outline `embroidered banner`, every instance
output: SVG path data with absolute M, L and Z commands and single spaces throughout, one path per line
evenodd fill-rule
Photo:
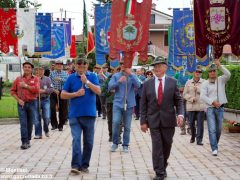
M 117 59 L 115 60 L 111 60 L 110 63 L 110 67 L 111 69 L 115 69 L 119 67 L 119 60 Z
M 239 36 L 240 32 L 240 0 L 194 0 L 194 13 L 195 33 L 196 53 L 197 57 L 201 58 L 205 58 L 207 55 L 207 48 L 209 44 L 214 46 L 214 58 L 220 58 L 222 54 L 224 44 L 230 44 L 232 49 L 232 53 L 236 55 L 236 56 L 240 56 L 240 40 Z
M 140 60 L 144 61 L 148 60 L 147 52 L 148 48 L 148 41 L 149 29 L 151 10 L 152 4 L 152 0 L 146 0 L 139 3 L 138 1 L 134 0 L 133 1 L 129 0 L 124 1 L 120 0 L 112 2 L 112 12 L 110 32 L 111 32 L 110 45 L 110 59 L 116 59 L 117 57 L 118 51 L 123 51 L 124 55 L 124 62 L 125 66 L 130 67 L 132 66 L 132 62 L 134 57 L 133 55 L 135 52 L 139 52 L 139 56 Z M 132 8 L 133 6 L 135 10 L 126 11 L 126 10 L 130 4 Z M 128 11 L 130 14 L 125 15 Z
M 65 39 L 65 47 L 69 48 L 71 46 L 72 40 L 72 32 L 71 23 L 71 19 L 68 20 L 70 21 L 68 21 L 64 19 L 62 20 L 64 21 L 60 21 L 58 18 L 57 21 L 54 21 L 55 24 L 60 23 L 58 24 L 62 24 L 64 25 Z
M 5 54 L 9 53 L 11 51 L 16 55 L 18 55 L 18 51 L 17 44 L 18 40 L 17 36 L 23 36 L 23 34 L 18 34 L 21 32 L 18 32 L 18 27 L 16 27 L 16 13 L 15 9 L 6 9 L 0 8 L 0 50 Z
M 17 12 L 17 22 L 19 29 L 20 36 L 18 40 L 18 53 L 20 56 L 25 55 L 27 54 L 31 56 L 34 54 L 35 36 L 35 9 L 27 9 L 19 8 Z M 21 35 L 22 33 L 22 37 Z
M 52 41 L 51 39 L 52 45 L 51 49 L 51 54 L 45 55 L 43 55 L 44 58 L 55 59 L 56 59 L 60 58 L 65 57 L 65 37 L 64 24 L 54 23 L 53 22 L 52 29 Z
M 77 55 L 76 50 L 76 36 L 74 35 L 72 35 L 72 38 L 70 52 L 70 57 L 72 58 L 76 58 Z
M 52 14 L 48 13 L 44 15 L 43 13 L 38 13 L 36 16 L 36 21 L 35 38 L 35 54 L 47 54 L 51 53 L 51 15 Z

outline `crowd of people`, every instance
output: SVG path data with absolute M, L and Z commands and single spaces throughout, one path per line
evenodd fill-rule
M 32 63 L 28 61 L 23 64 L 23 76 L 17 77 L 11 89 L 11 93 L 18 103 L 18 109 L 20 124 L 21 140 L 22 144 L 20 148 L 25 150 L 31 147 L 30 143 L 32 135 L 33 125 L 34 125 L 35 134 L 34 139 L 43 139 L 43 130 L 46 137 L 50 137 L 49 125 L 51 122 L 51 130 L 56 130 L 63 131 L 65 126 L 69 121 L 72 137 L 72 151 L 71 172 L 75 174 L 82 172 L 88 172 L 94 141 L 94 128 L 96 117 L 102 117 L 102 120 L 107 119 L 108 123 L 109 142 L 113 143 L 109 151 L 114 152 L 118 150 L 120 143 L 122 146 L 122 151 L 128 154 L 130 143 L 131 124 L 133 117 L 140 122 L 142 132 L 150 131 L 152 142 L 152 150 L 153 166 L 156 176 L 154 179 L 163 179 L 168 175 L 166 170 L 168 163 L 168 159 L 170 155 L 176 125 L 182 128 L 185 120 L 189 123 L 191 137 L 190 143 L 196 142 L 197 145 L 203 145 L 204 125 L 204 120 L 206 115 L 207 121 L 212 155 L 217 156 L 218 152 L 218 143 L 220 138 L 223 119 L 224 106 L 227 102 L 225 91 L 225 85 L 230 78 L 230 72 L 217 60 L 209 67 L 208 71 L 209 79 L 205 80 L 201 78 L 203 70 L 199 65 L 193 74 L 193 78 L 187 81 L 181 93 L 178 86 L 177 80 L 172 77 L 167 76 L 166 73 L 168 67 L 167 60 L 161 57 L 156 57 L 152 64 L 154 69 L 147 71 L 143 68 L 138 68 L 135 73 L 129 68 L 125 67 L 123 62 L 120 62 L 120 68 L 110 70 L 106 63 L 102 67 L 95 65 L 93 71 L 89 71 L 89 64 L 85 59 L 79 58 L 75 64 L 69 63 L 66 69 L 63 69 L 63 61 L 57 61 L 51 64 L 50 70 L 46 70 L 43 66 L 34 67 Z M 218 76 L 217 70 L 222 71 L 223 75 Z

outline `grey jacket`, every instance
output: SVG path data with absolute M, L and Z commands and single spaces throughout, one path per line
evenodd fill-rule
M 201 88 L 200 99 L 204 101 L 207 105 L 207 107 L 212 107 L 212 105 L 213 101 L 217 101 L 221 104 L 226 104 L 227 102 L 227 100 L 225 90 L 225 85 L 230 78 L 231 74 L 225 67 L 221 65 L 220 68 L 220 69 L 223 73 L 223 75 L 218 77 L 215 83 L 210 83 L 209 80 L 207 80 L 203 83 Z
M 144 124 L 148 124 L 149 128 L 171 127 L 175 127 L 176 125 L 176 115 L 184 115 L 183 100 L 177 87 L 177 81 L 174 79 L 170 77 L 166 76 L 164 87 L 163 98 L 162 103 L 159 107 L 157 100 L 155 88 L 155 78 L 150 79 L 143 84 L 143 89 L 141 101 L 140 106 L 141 104 L 140 110 L 141 108 L 141 125 Z

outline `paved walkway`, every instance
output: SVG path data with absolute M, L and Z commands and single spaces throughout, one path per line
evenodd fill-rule
M 27 150 L 20 150 L 20 134 L 19 125 L 0 125 L 0 179 L 27 178 L 31 178 L 45 179 L 49 178 L 58 179 L 96 179 L 100 180 L 113 179 L 119 180 L 123 179 L 130 180 L 145 180 L 152 179 L 154 175 L 152 168 L 151 151 L 151 142 L 149 134 L 141 134 L 139 127 L 139 121 L 133 121 L 132 125 L 131 142 L 130 150 L 128 154 L 118 151 L 114 153 L 109 152 L 110 144 L 108 141 L 107 124 L 107 120 L 97 119 L 96 124 L 95 143 L 91 160 L 90 173 L 76 176 L 69 174 L 70 170 L 71 154 L 71 136 L 69 126 L 66 126 L 63 132 L 56 131 L 51 131 L 50 138 L 45 137 L 40 140 L 31 140 L 32 147 Z M 204 146 L 199 146 L 189 143 L 190 135 L 181 136 L 179 129 L 176 130 L 172 152 L 169 161 L 169 165 L 167 169 L 168 173 L 167 179 L 227 179 L 240 179 L 240 134 L 235 134 L 223 133 L 219 146 L 219 155 L 215 157 L 211 155 L 208 139 L 207 130 L 205 127 Z

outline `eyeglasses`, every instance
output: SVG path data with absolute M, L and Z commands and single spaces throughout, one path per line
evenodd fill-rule
M 210 71 L 209 72 L 209 73 L 216 72 L 216 70 L 212 70 Z
M 61 63 L 56 63 L 56 65 L 64 65 Z
M 202 71 L 196 71 L 196 73 L 202 73 Z

